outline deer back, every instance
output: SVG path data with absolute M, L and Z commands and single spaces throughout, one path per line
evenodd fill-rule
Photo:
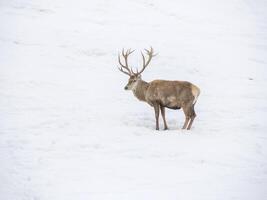
M 149 104 L 153 104 L 153 102 L 156 102 L 163 106 L 170 108 L 177 109 L 189 103 L 193 103 L 196 98 L 199 94 L 198 90 L 199 90 L 196 86 L 189 82 L 185 81 L 175 81 L 159 80 L 155 80 L 151 82 L 150 81 L 146 94 L 146 100 Z

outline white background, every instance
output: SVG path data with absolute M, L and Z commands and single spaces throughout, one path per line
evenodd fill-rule
M 267 199 L 267 126 L 266 122 L 267 102 L 267 14 L 267 3 L 263 0 L 164 0 L 135 0 L 131 1 L 119 0 L 75 0 L 71 1 L 61 0 L 1 0 L 0 7 L 0 200 L 7 200 L 142 200 L 236 200 Z M 196 108 L 197 115 L 191 131 L 181 130 L 184 118 L 182 111 L 167 110 L 166 115 L 170 130 L 162 131 L 155 131 L 154 111 L 150 106 L 137 100 L 131 92 L 123 91 L 128 77 L 117 70 L 117 54 L 123 47 L 137 49 L 130 61 L 132 67 L 141 67 L 141 50 L 152 45 L 158 54 L 143 74 L 143 80 L 150 81 L 154 79 L 185 80 L 190 81 L 200 87 L 201 93 Z

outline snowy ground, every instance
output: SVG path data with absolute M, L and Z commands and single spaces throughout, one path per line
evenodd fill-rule
M 132 1 L 114 0 L 80 1 L 50 0 L 1 0 L 0 5 L 0 166 L 0 200 L 7 200 L 114 200 L 227 200 L 232 199 L 236 200 L 267 199 L 267 125 L 265 115 L 267 111 L 267 2 L 263 0 L 228 0 L 224 1 L 192 0 L 136 0 Z M 202 92 L 196 107 L 197 117 L 191 131 L 181 131 L 184 118 L 182 111 L 167 111 L 167 120 L 171 130 L 155 132 L 154 114 L 151 107 L 138 101 L 131 93 L 123 90 L 128 78 L 117 70 L 117 53 L 122 47 L 138 49 L 130 61 L 135 66 L 140 66 L 141 57 L 138 51 L 151 45 L 159 54 L 144 73 L 143 78 L 148 81 L 155 79 L 188 80 L 199 86 Z

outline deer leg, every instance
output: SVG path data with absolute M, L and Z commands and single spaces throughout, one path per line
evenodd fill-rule
M 165 117 L 165 107 L 161 106 L 160 105 L 161 114 L 163 119 L 164 125 L 164 130 L 167 130 L 168 128 Z
M 186 129 L 188 123 L 190 119 L 190 117 L 186 116 L 186 118 L 183 126 L 182 129 Z
M 186 129 L 187 126 L 190 119 L 189 111 L 188 108 L 184 107 L 183 106 L 183 110 L 185 115 L 185 121 L 183 126 L 182 129 Z
M 196 116 L 196 114 L 194 108 L 194 104 L 192 107 L 191 113 L 190 122 L 187 128 L 187 130 L 190 130 L 194 120 Z
M 154 103 L 153 105 L 155 113 L 156 123 L 156 130 L 159 130 L 159 104 L 158 103 Z

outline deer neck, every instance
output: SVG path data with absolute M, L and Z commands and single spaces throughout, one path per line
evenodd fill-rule
M 150 84 L 142 80 L 138 80 L 138 81 L 135 87 L 132 89 L 133 93 L 137 99 L 138 98 L 141 101 L 146 101 L 145 98 L 146 92 L 149 85 Z

